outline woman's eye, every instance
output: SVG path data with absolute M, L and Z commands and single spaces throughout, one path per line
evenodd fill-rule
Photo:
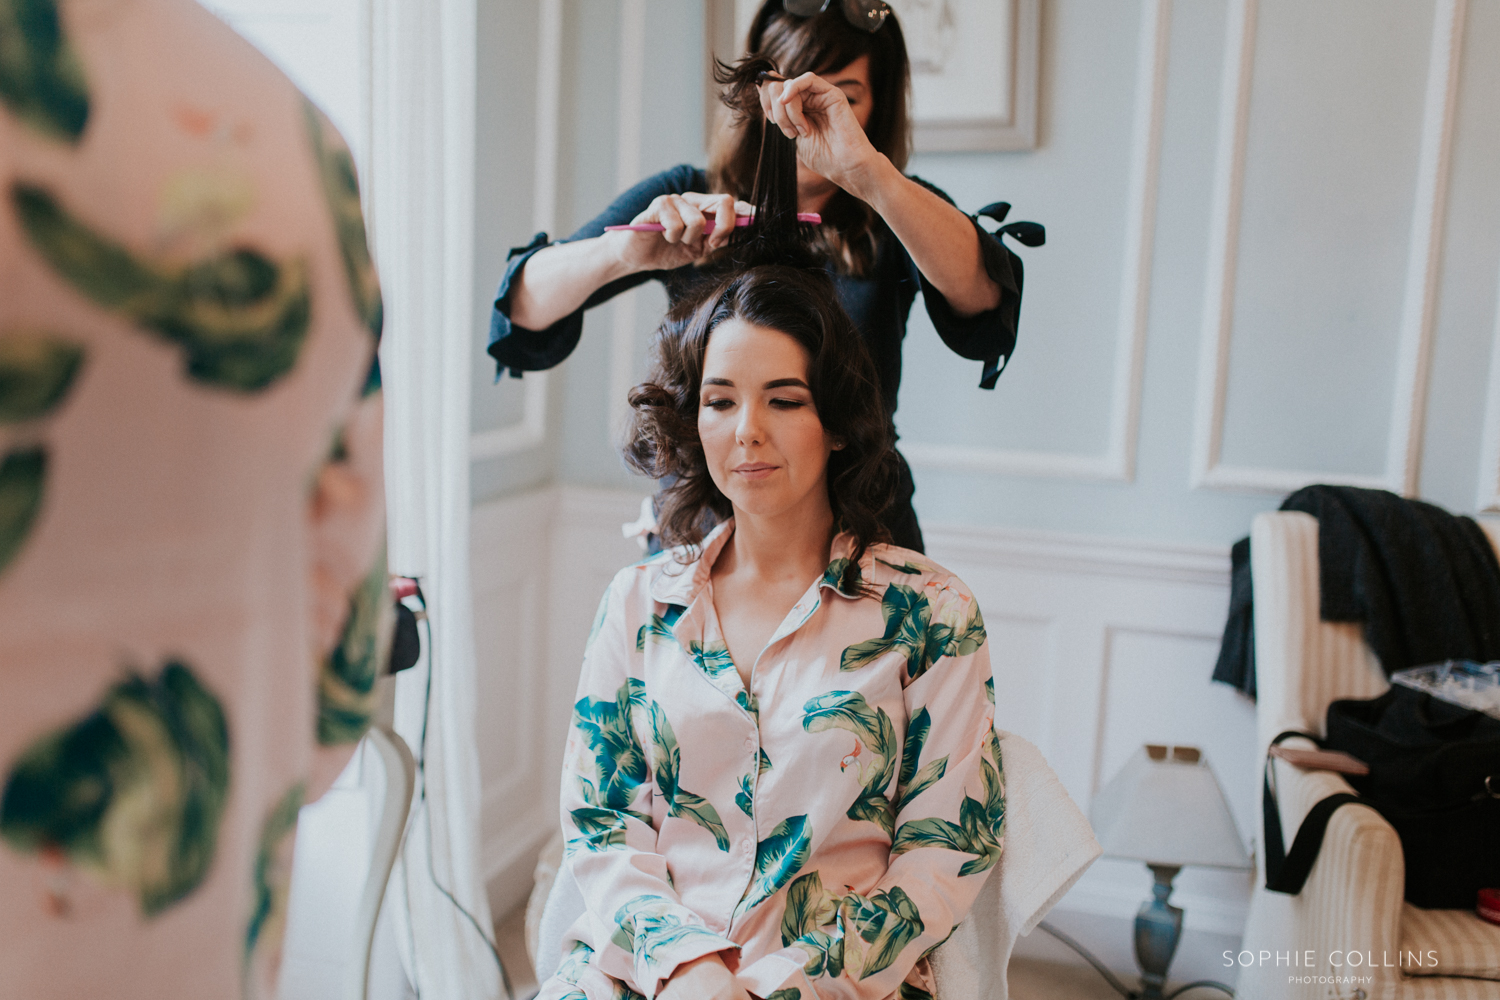
M 771 401 L 772 405 L 778 408 L 785 409 L 789 409 L 798 408 L 806 405 L 804 401 L 795 399 L 790 399 L 778 398 Z
M 732 404 L 731 400 L 721 398 L 707 401 L 704 405 L 708 409 L 721 410 L 729 408 Z

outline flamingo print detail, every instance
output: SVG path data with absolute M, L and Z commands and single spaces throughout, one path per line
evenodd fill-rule
M 842 758 L 840 762 L 840 767 L 841 771 L 846 771 L 849 766 L 855 765 L 861 781 L 865 780 L 862 766 L 858 759 L 863 753 L 863 747 L 860 741 L 856 738 L 853 751 Z

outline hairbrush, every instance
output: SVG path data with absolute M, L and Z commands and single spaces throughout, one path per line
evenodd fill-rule
M 622 231 L 643 232 L 665 232 L 665 227 L 659 223 L 634 223 L 625 225 L 614 225 L 605 227 L 606 232 Z M 820 213 L 797 213 L 797 221 L 817 225 L 822 223 Z M 754 221 L 754 216 L 748 215 L 737 215 L 735 223 L 736 227 L 744 227 L 749 225 Z M 704 234 L 712 232 L 715 226 L 715 219 L 710 217 L 705 219 Z

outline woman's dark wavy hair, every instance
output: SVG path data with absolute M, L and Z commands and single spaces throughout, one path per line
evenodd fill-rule
M 796 145 L 777 129 L 766 129 L 753 193 L 757 222 L 738 230 L 725 252 L 719 255 L 687 297 L 676 302 L 657 333 L 648 378 L 628 395 L 633 412 L 623 457 L 634 470 L 671 483 L 658 495 L 657 530 L 665 546 L 697 546 L 713 523 L 731 516 L 732 506 L 710 477 L 697 426 L 703 368 L 709 338 L 717 327 L 734 318 L 784 333 L 802 345 L 809 357 L 808 383 L 820 422 L 844 447 L 831 453 L 826 476 L 836 530 L 850 533 L 856 546 L 850 557 L 856 565 L 869 545 L 889 538 L 882 519 L 893 498 L 897 477 L 894 428 L 881 398 L 875 368 L 859 333 L 840 305 L 832 279 L 808 244 L 808 228 L 796 221 Z M 742 112 L 759 111 L 754 82 L 771 63 L 750 57 L 730 70 L 730 91 Z
M 830 73 L 842 69 L 862 56 L 869 56 L 872 116 L 865 130 L 871 144 L 904 171 L 912 145 L 909 112 L 910 65 L 902 31 L 894 13 L 872 34 L 849 25 L 836 0 L 824 12 L 805 18 L 785 12 L 781 0 L 765 0 L 752 22 L 746 42 L 746 52 L 769 60 L 782 75 L 791 78 L 806 72 Z M 840 189 L 823 208 L 824 226 L 812 237 L 815 249 L 846 273 L 863 277 L 874 264 L 876 215 L 870 206 Z M 710 177 L 712 189 L 744 199 L 753 188 L 764 117 L 737 115 L 715 134 L 710 157 Z

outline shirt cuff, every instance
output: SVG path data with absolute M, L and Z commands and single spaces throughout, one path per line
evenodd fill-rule
M 736 975 L 741 985 L 750 993 L 761 1000 L 817 1000 L 817 994 L 804 969 L 805 953 L 797 948 L 784 948 L 761 958 L 738 971 Z
M 740 945 L 709 930 L 705 926 L 683 923 L 669 923 L 635 937 L 633 974 L 636 984 L 647 1000 L 653 1000 L 662 981 L 670 979 L 681 966 L 707 955 L 727 950 L 739 950 Z
M 553 244 L 545 232 L 537 234 L 528 245 L 511 249 L 506 269 L 497 290 L 491 315 L 488 352 L 497 364 L 496 380 L 509 371 L 512 377 L 520 377 L 523 372 L 544 370 L 555 366 L 567 357 L 576 346 L 581 336 L 583 321 L 583 308 L 561 319 L 545 330 L 535 331 L 513 324 L 510 317 L 513 287 L 520 272 L 535 254 Z

